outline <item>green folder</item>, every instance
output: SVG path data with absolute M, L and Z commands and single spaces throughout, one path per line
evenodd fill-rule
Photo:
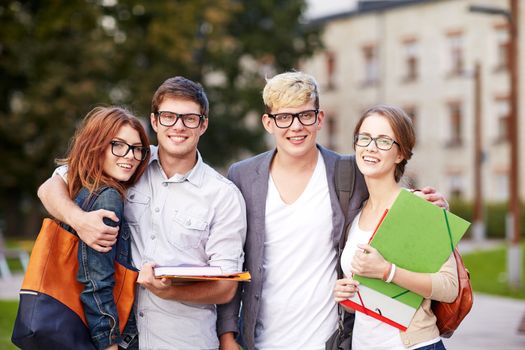
M 432 273 L 438 271 L 452 253 L 453 246 L 455 247 L 470 225 L 469 222 L 445 210 L 434 205 L 406 190 L 401 190 L 398 196 L 375 233 L 370 244 L 379 251 L 386 260 L 410 271 Z M 421 304 L 423 297 L 398 286 L 393 283 L 387 283 L 379 279 L 373 279 L 355 275 L 354 279 L 367 286 L 381 293 L 417 309 Z

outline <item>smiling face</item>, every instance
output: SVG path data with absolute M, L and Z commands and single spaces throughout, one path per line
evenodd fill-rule
M 401 162 L 403 158 L 400 152 L 398 144 L 393 144 L 391 149 L 386 151 L 379 149 L 374 141 L 371 141 L 367 147 L 355 146 L 356 154 L 356 159 L 359 169 L 366 178 L 388 178 L 394 180 L 394 174 L 397 164 Z M 359 129 L 359 134 L 364 134 L 376 138 L 381 136 L 396 140 L 393 130 L 387 118 L 379 114 L 372 114 L 364 119 Z
M 124 156 L 120 157 L 113 155 L 111 144 L 108 144 L 107 148 L 104 154 L 103 168 L 103 172 L 107 175 L 119 181 L 123 182 L 128 181 L 135 172 L 140 162 L 134 158 L 132 149 Z M 134 146 L 142 146 L 141 138 L 138 131 L 133 128 L 128 124 L 123 125 L 112 139 L 112 141 L 119 141 Z
M 267 114 L 263 114 L 262 121 L 264 126 L 267 131 L 274 136 L 276 143 L 278 154 L 293 157 L 303 157 L 310 154 L 315 154 L 316 150 L 316 139 L 318 131 L 321 129 L 324 118 L 324 111 L 319 111 L 316 124 L 306 126 L 302 125 L 298 118 L 294 118 L 292 125 L 287 128 L 278 128 L 274 120 Z M 303 111 L 316 109 L 314 102 L 310 102 L 297 107 L 284 107 L 272 110 L 272 114 L 285 113 L 298 113 Z
M 192 129 L 184 126 L 181 119 L 177 120 L 176 124 L 168 127 L 161 124 L 156 116 L 152 113 L 151 118 L 151 124 L 157 135 L 159 150 L 159 156 L 169 158 L 173 160 L 195 161 L 196 157 L 197 147 L 200 136 L 206 131 L 208 124 L 207 118 L 202 121 L 199 127 Z M 201 115 L 201 110 L 199 104 L 190 100 L 178 97 L 167 97 L 163 99 L 158 108 L 159 111 L 167 111 L 179 114 L 186 114 L 191 113 Z

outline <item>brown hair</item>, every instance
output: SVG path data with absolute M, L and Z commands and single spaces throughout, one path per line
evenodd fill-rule
M 209 110 L 209 102 L 203 88 L 200 84 L 180 76 L 176 76 L 168 79 L 163 82 L 156 91 L 152 99 L 151 112 L 156 114 L 159 110 L 158 109 L 165 97 L 179 98 L 188 100 L 197 103 L 200 107 L 200 113 L 206 117 L 208 116 Z
M 404 159 L 396 165 L 394 176 L 396 182 L 399 182 L 404 173 L 407 162 L 411 157 L 413 148 L 416 140 L 414 127 L 411 119 L 404 110 L 396 106 L 388 105 L 377 105 L 367 109 L 362 115 L 357 124 L 354 130 L 354 141 L 359 131 L 364 120 L 371 115 L 376 114 L 383 116 L 387 119 L 394 133 L 395 140 L 398 144 L 401 155 Z M 354 151 L 355 149 L 355 140 L 354 142 Z
M 103 164 L 105 157 L 105 153 L 111 141 L 119 131 L 122 126 L 129 125 L 139 133 L 142 146 L 149 147 L 149 141 L 146 133 L 140 121 L 127 110 L 120 107 L 96 107 L 87 114 L 72 139 L 66 159 L 57 160 L 57 164 L 68 164 L 68 189 L 70 197 L 73 198 L 78 194 L 82 187 L 86 187 L 91 194 L 102 186 L 109 186 L 118 190 L 123 197 L 126 189 L 135 184 L 147 167 L 149 162 L 149 152 L 145 160 L 140 162 L 135 172 L 128 181 L 121 182 L 103 173 Z

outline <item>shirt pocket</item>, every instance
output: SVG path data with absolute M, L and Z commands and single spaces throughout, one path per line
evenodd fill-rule
M 132 189 L 129 189 L 126 196 L 125 211 L 125 218 L 129 224 L 139 224 L 142 217 L 149 206 L 151 197 Z
M 208 231 L 208 223 L 205 216 L 194 213 L 185 212 L 180 210 L 176 210 L 173 219 L 173 229 L 168 239 L 170 243 L 181 249 L 198 248 L 207 235 Z

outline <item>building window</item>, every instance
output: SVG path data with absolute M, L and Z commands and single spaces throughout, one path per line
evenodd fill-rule
M 335 87 L 335 77 L 336 61 L 336 57 L 334 52 L 329 51 L 325 53 L 326 72 L 327 78 L 327 90 L 333 90 Z
M 448 104 L 449 124 L 449 135 L 448 142 L 447 146 L 452 147 L 462 146 L 462 122 L 463 116 L 461 103 L 457 102 L 452 102 Z
M 414 129 L 416 132 L 417 135 L 417 114 L 416 107 L 412 105 L 408 105 L 403 107 L 404 110 L 411 119 L 413 124 Z
M 378 51 L 376 45 L 367 45 L 362 48 L 364 63 L 364 71 L 365 77 L 363 82 L 365 86 L 376 85 L 379 80 L 379 68 Z
M 328 143 L 327 145 L 329 149 L 336 150 L 337 148 L 336 136 L 337 128 L 337 123 L 336 119 L 332 114 L 331 116 L 326 118 L 328 137 Z
M 499 71 L 508 69 L 508 57 L 509 35 L 509 28 L 507 24 L 502 24 L 495 27 L 496 32 L 497 52 L 497 59 L 495 71 Z
M 501 170 L 495 170 L 494 177 L 494 199 L 500 201 L 504 201 L 509 199 L 509 179 L 507 171 Z
M 506 97 L 498 97 L 495 101 L 496 116 L 497 124 L 495 129 L 496 133 L 495 138 L 497 142 L 503 142 L 508 140 L 509 136 L 509 130 L 508 126 L 510 111 L 509 99 Z
M 448 32 L 447 36 L 449 55 L 449 65 L 448 72 L 449 76 L 458 76 L 463 74 L 464 67 L 463 46 L 463 36 L 461 32 Z
M 458 199 L 462 197 L 464 192 L 464 185 L 463 176 L 460 171 L 456 171 L 448 174 L 448 188 L 450 196 L 453 199 Z
M 418 51 L 418 42 L 414 39 L 406 39 L 403 44 L 403 48 L 405 59 L 405 70 L 403 80 L 405 82 L 411 82 L 418 79 L 418 59 L 417 55 Z

